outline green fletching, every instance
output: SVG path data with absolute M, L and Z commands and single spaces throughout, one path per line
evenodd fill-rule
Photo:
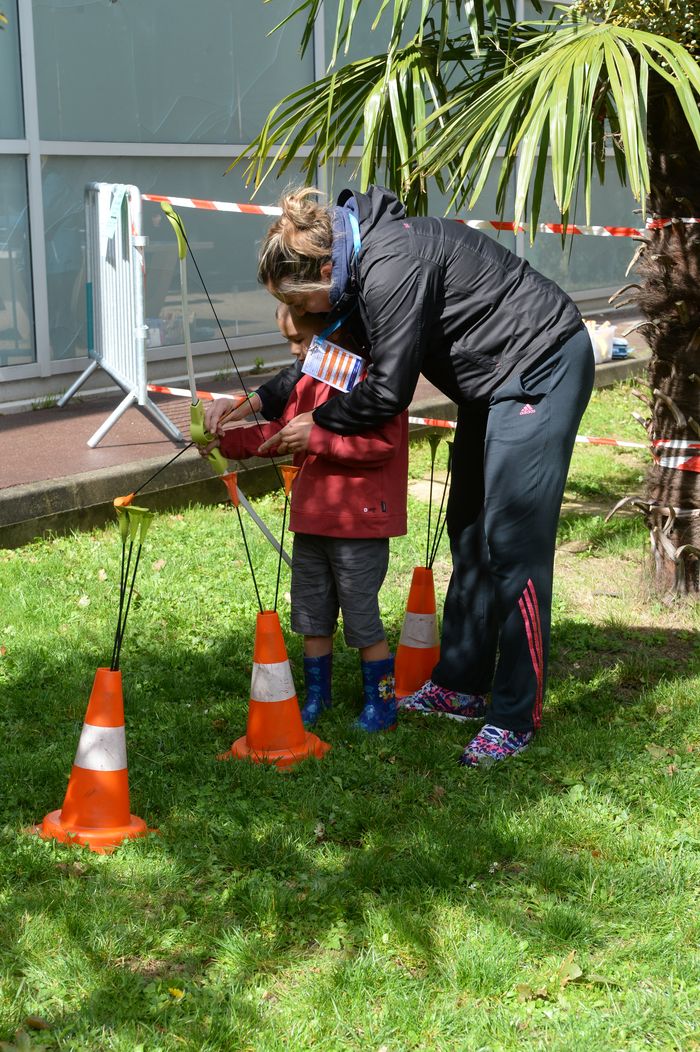
M 125 507 L 116 506 L 115 509 L 117 513 L 117 521 L 122 541 L 122 545 L 126 543 L 127 538 L 129 531 L 129 523 L 128 519 L 127 508 Z
M 140 531 L 139 543 L 142 544 L 153 517 L 153 513 L 148 509 L 131 505 L 127 510 L 129 521 L 129 532 L 131 541 L 135 541 Z
M 171 224 L 175 232 L 178 244 L 178 254 L 180 259 L 184 259 L 187 254 L 187 245 L 185 237 L 184 225 L 179 215 L 168 202 L 161 202 L 161 207 Z

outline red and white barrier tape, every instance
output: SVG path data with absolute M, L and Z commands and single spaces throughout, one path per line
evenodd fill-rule
M 609 438 L 601 438 L 576 435 L 575 443 L 609 446 L 649 450 L 648 444 L 640 443 Z
M 596 438 L 585 436 L 576 436 L 576 443 L 644 449 L 648 449 L 648 445 L 644 444 L 620 440 L 612 438 Z M 456 429 L 456 421 L 447 421 L 434 419 L 409 416 L 409 423 L 427 426 Z
M 147 384 L 147 390 L 152 392 L 171 395 L 181 397 L 191 397 L 191 393 L 189 389 L 184 389 L 152 384 Z M 197 390 L 197 396 L 202 400 L 212 400 L 220 398 L 224 398 L 236 401 L 238 396 L 220 393 L 203 391 Z
M 692 456 L 655 457 L 659 466 L 665 468 L 673 468 L 678 470 L 691 472 L 700 473 L 700 455 L 690 455 Z
M 536 231 L 546 233 L 592 236 L 621 237 L 635 237 L 651 229 L 660 229 L 675 223 L 690 224 L 700 224 L 699 218 L 678 218 L 674 219 L 649 219 L 643 229 L 622 226 L 616 226 L 573 224 L 539 223 Z M 283 214 L 279 206 L 267 206 L 150 194 L 143 194 L 141 199 L 157 203 L 166 202 L 177 207 L 255 215 L 276 216 Z M 515 233 L 529 231 L 529 225 L 525 223 L 515 224 L 511 222 L 495 220 L 468 220 L 458 219 L 457 221 L 473 229 L 507 231 Z
M 662 439 L 653 440 L 651 451 L 648 444 L 634 442 L 612 438 L 601 438 L 577 435 L 575 439 L 576 443 L 646 450 L 650 452 L 660 467 L 700 473 L 700 443 L 689 441 Z M 409 417 L 409 423 L 427 426 L 453 429 L 457 426 L 455 421 L 446 421 L 429 418 Z M 665 456 L 659 455 L 653 450 L 683 450 L 698 451 L 676 456 Z
M 179 197 L 147 194 L 142 194 L 142 200 L 154 202 L 166 202 L 178 207 L 199 209 L 203 210 L 229 212 L 244 214 L 275 216 L 283 214 L 281 208 L 277 206 L 264 206 Z
M 654 439 L 651 444 L 655 448 L 659 448 L 680 450 L 685 449 L 695 449 L 700 451 L 700 442 L 680 440 L 660 439 Z

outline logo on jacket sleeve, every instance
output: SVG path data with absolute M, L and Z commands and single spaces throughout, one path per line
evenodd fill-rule
M 530 404 L 525 404 L 521 410 L 519 414 L 520 416 L 527 415 L 531 415 L 536 413 L 536 409 Z

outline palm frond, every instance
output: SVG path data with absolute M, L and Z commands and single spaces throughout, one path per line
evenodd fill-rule
M 416 160 L 422 175 L 451 170 L 452 203 L 473 205 L 492 170 L 500 165 L 500 178 L 511 171 L 517 153 L 515 220 L 521 222 L 530 196 L 531 222 L 541 199 L 546 170 L 541 157 L 551 151 L 551 176 L 555 198 L 562 215 L 569 212 L 581 178 L 589 217 L 592 173 L 591 155 L 599 164 L 599 174 L 604 174 L 604 145 L 611 142 L 622 179 L 627 178 L 634 196 L 643 203 L 650 186 L 647 153 L 646 104 L 650 70 L 664 77 L 676 93 L 693 134 L 700 147 L 700 117 L 697 104 L 700 68 L 687 51 L 678 43 L 638 30 L 607 24 L 567 23 L 522 44 L 513 54 L 513 63 L 496 83 L 470 79 L 451 93 L 448 103 L 426 119 L 433 126 L 425 152 Z M 498 156 L 498 147 L 505 147 L 505 156 Z

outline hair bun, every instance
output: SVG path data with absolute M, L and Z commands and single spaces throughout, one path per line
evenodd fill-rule
M 297 230 L 312 230 L 318 221 L 319 211 L 322 207 L 312 197 L 320 195 L 320 191 L 313 187 L 303 187 L 290 192 L 281 199 L 281 206 L 283 215 Z

